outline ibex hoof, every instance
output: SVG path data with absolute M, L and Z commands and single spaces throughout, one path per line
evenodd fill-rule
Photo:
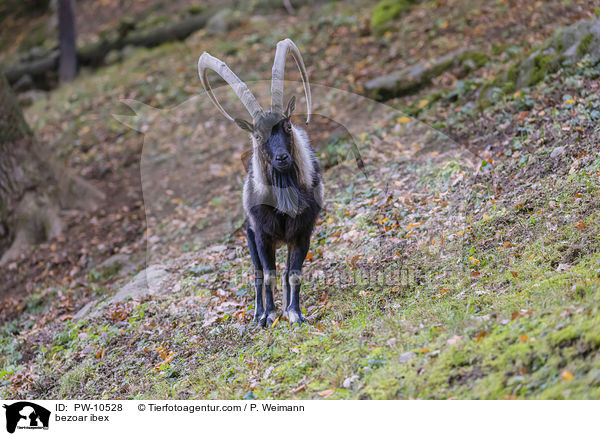
M 266 326 L 269 327 L 274 323 L 277 318 L 277 314 L 276 311 L 273 311 L 269 313 L 266 318 Z
M 290 323 L 291 324 L 295 324 L 300 325 L 307 320 L 304 317 L 301 312 L 293 309 L 288 309 L 285 314 L 285 318 L 286 316 Z
M 258 320 L 257 323 L 260 327 L 269 327 L 273 324 L 277 317 L 277 314 L 275 310 L 269 312 L 264 311 Z
M 254 316 L 252 322 L 252 323 L 257 325 L 261 325 L 261 319 L 263 318 L 264 314 L 264 312 L 256 312 Z

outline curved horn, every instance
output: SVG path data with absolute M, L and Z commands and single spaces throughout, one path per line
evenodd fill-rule
M 215 105 L 231 122 L 235 120 L 227 113 L 221 105 L 214 94 L 210 85 L 207 74 L 209 69 L 213 70 L 223 78 L 232 88 L 238 97 L 251 115 L 253 121 L 264 112 L 259 104 L 244 82 L 235 75 L 224 62 L 212 56 L 205 51 L 200 57 L 198 63 L 198 72 L 201 82 L 209 97 Z
M 283 98 L 284 74 L 286 59 L 286 54 L 290 51 L 300 71 L 304 87 L 307 105 L 307 124 L 310 122 L 312 105 L 311 98 L 310 86 L 305 66 L 301 55 L 296 45 L 288 38 L 279 42 L 278 41 L 272 73 L 271 96 L 271 112 L 283 113 Z

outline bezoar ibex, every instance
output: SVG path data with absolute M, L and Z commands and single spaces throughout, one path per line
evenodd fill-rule
M 270 111 L 264 111 L 246 85 L 228 67 L 225 63 L 205 52 L 199 58 L 198 71 L 203 86 L 212 102 L 230 120 L 249 133 L 254 147 L 243 189 L 243 205 L 247 221 L 246 227 L 249 250 L 254 265 L 256 294 L 254 321 L 262 326 L 270 326 L 277 317 L 273 294 L 276 284 L 276 249 L 286 243 L 288 250 L 286 269 L 283 280 L 283 293 L 284 315 L 290 322 L 300 324 L 305 321 L 300 305 L 301 274 L 304 261 L 308 253 L 311 235 L 323 202 L 324 190 L 320 166 L 311 146 L 306 131 L 291 123 L 291 115 L 295 108 L 295 96 L 290 99 L 284 112 L 283 105 L 284 72 L 287 54 L 291 54 L 300 71 L 304 86 L 307 109 L 306 124 L 310 122 L 312 105 L 309 80 L 302 57 L 296 45 L 289 38 L 278 42 L 272 72 Z M 219 74 L 233 89 L 252 117 L 252 122 L 232 118 L 223 108 L 213 94 L 207 75 L 209 69 Z

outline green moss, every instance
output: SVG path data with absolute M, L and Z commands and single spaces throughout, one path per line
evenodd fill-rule
M 576 50 L 578 55 L 583 56 L 588 53 L 589 47 L 592 40 L 594 36 L 592 33 L 587 33 L 581 40 Z
M 555 346 L 562 346 L 578 339 L 580 334 L 578 330 L 576 330 L 572 325 L 563 329 L 553 333 L 550 337 L 550 342 Z
M 476 68 L 479 68 L 486 64 L 489 60 L 489 56 L 485 53 L 481 52 L 468 52 L 463 58 L 462 60 L 464 64 L 464 62 L 469 60 L 473 62 L 475 64 Z
M 505 79 L 506 81 L 516 83 L 518 79 L 519 74 L 518 70 L 517 65 L 512 65 L 508 70 L 506 74 L 506 78 Z
M 375 32 L 381 34 L 387 29 L 387 24 L 392 20 L 397 19 L 410 9 L 415 2 L 415 0 L 382 0 L 374 7 L 371 17 L 371 29 Z
M 508 94 L 515 91 L 516 87 L 515 82 L 511 81 L 506 81 L 503 86 L 502 88 L 502 92 L 506 94 Z
M 563 40 L 560 38 L 559 37 L 556 43 L 556 48 L 557 52 L 562 52 L 564 48 L 563 44 Z
M 501 88 L 504 94 L 508 94 L 516 90 L 516 83 L 518 79 L 519 73 L 516 65 L 512 65 L 508 70 L 504 76 L 498 76 L 495 80 L 495 85 Z
M 589 343 L 590 343 L 590 345 L 596 348 L 600 347 L 600 327 L 596 324 L 592 327 L 591 327 L 589 331 L 585 332 L 584 337 L 585 341 Z
M 543 80 L 548 73 L 552 71 L 556 62 L 556 56 L 552 54 L 538 54 L 534 59 L 534 66 L 529 78 L 528 85 L 533 85 Z
M 195 5 L 190 5 L 186 10 L 189 14 L 194 15 L 200 14 L 204 12 L 207 9 L 201 5 L 197 4 Z

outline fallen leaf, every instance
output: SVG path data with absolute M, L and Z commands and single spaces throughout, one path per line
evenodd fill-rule
M 156 365 L 155 366 L 155 370 L 159 370 L 161 365 L 169 364 L 172 360 L 175 354 L 174 352 L 171 352 L 165 359 Z
M 290 391 L 292 393 L 297 393 L 306 390 L 307 386 L 306 384 L 303 384 L 295 388 Z
M 362 256 L 360 255 L 356 255 L 352 257 L 351 261 L 350 261 L 352 265 L 356 265 L 356 264 L 358 261 Z
M 412 223 L 407 226 L 406 229 L 408 231 L 412 229 L 421 225 L 421 223 L 419 222 L 414 222 L 416 223 Z
M 564 381 L 568 381 L 573 379 L 576 377 L 568 370 L 563 370 L 560 374 L 560 379 Z
M 330 396 L 335 392 L 334 389 L 329 389 L 318 392 L 318 395 L 324 398 L 328 398 Z

